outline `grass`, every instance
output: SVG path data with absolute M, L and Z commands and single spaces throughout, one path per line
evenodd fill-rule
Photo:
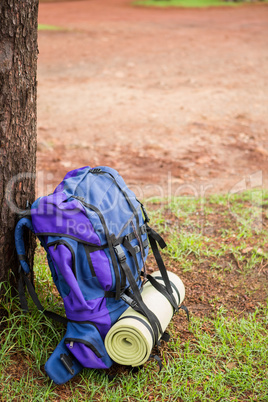
M 2 321 L 0 352 L 0 400 L 7 401 L 106 401 L 119 402 L 140 401 L 185 402 L 212 401 L 263 402 L 268 400 L 268 316 L 267 293 L 268 260 L 267 233 L 268 218 L 267 214 L 268 192 L 262 192 L 258 198 L 252 193 L 248 192 L 233 197 L 214 195 L 207 199 L 197 199 L 182 197 L 167 201 L 155 199 L 147 203 L 147 209 L 152 219 L 151 225 L 163 233 L 168 245 L 164 252 L 164 259 L 169 269 L 174 271 L 183 279 L 186 289 L 186 303 L 191 313 L 190 324 L 186 322 L 183 314 L 175 315 L 168 328 L 172 340 L 160 349 L 164 367 L 159 374 L 155 361 L 149 361 L 135 374 L 130 373 L 126 367 L 115 367 L 116 377 L 110 382 L 105 371 L 87 369 L 65 385 L 55 386 L 44 373 L 44 365 L 63 335 L 65 329 L 59 324 L 53 323 L 35 309 L 29 299 L 30 314 L 22 314 L 16 298 L 12 297 L 8 285 L 2 303 L 7 315 Z M 62 300 L 58 298 L 49 273 L 44 254 L 39 246 L 35 259 L 36 289 L 44 305 L 59 313 L 63 312 Z M 151 254 L 148 259 L 148 269 L 154 268 Z
M 138 0 L 134 2 L 134 5 L 148 6 L 163 7 L 173 7 L 196 8 L 200 8 L 218 6 L 237 6 L 243 4 L 242 2 L 229 2 L 218 0 L 162 0 Z M 266 2 L 268 1 L 263 1 Z
M 65 29 L 63 28 L 58 26 L 43 24 L 38 24 L 38 30 L 41 31 L 61 31 Z

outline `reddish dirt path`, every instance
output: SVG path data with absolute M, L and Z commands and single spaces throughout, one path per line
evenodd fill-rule
M 200 197 L 204 192 L 232 191 L 236 185 L 240 188 L 261 186 L 268 188 L 268 7 L 264 5 L 233 8 L 213 8 L 204 10 L 133 8 L 128 0 L 91 0 L 76 2 L 40 3 L 39 23 L 63 26 L 63 32 L 39 32 L 38 101 L 38 168 L 39 172 L 38 191 L 40 195 L 50 192 L 68 170 L 85 165 L 109 165 L 117 169 L 140 197 L 148 195 L 166 196 L 170 193 L 180 195 L 186 191 Z

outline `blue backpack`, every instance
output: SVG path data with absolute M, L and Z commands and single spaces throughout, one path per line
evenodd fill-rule
M 176 312 L 178 309 L 163 261 L 158 249 L 158 244 L 162 249 L 166 245 L 163 239 L 148 226 L 149 219 L 144 208 L 116 171 L 107 167 L 90 168 L 84 167 L 68 173 L 52 194 L 36 199 L 27 215 L 20 219 L 15 230 L 15 243 L 21 267 L 20 273 L 19 292 L 22 309 L 27 312 L 28 308 L 24 291 L 25 285 L 38 309 L 47 316 L 67 325 L 66 334 L 44 366 L 49 377 L 57 384 L 65 383 L 85 367 L 108 369 L 113 363 L 104 346 L 104 338 L 111 327 L 125 310 L 130 306 L 145 316 L 149 321 L 153 331 L 155 345 L 162 333 L 161 325 L 155 314 L 147 308 L 141 297 L 142 282 L 146 279 L 153 282 L 153 278 L 146 274 L 145 265 L 150 243 L 165 285 L 156 286 L 168 299 Z M 66 318 L 43 308 L 36 294 L 32 283 L 28 276 L 30 270 L 25 253 L 23 234 L 25 226 L 35 233 L 46 251 L 48 262 L 54 282 L 64 302 Z

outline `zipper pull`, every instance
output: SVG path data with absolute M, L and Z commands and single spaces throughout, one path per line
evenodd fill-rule
M 58 244 L 57 242 L 54 246 L 54 252 L 57 248 Z
M 102 173 L 102 169 L 100 168 L 94 168 L 90 170 L 90 174 L 91 173 L 95 174 Z
M 74 342 L 72 340 L 69 345 L 70 348 L 74 348 L 73 347 Z

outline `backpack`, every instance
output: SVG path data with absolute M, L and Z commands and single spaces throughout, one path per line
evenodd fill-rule
M 114 362 L 108 354 L 104 344 L 105 335 L 129 306 L 146 317 L 152 328 L 154 343 L 156 345 L 163 332 L 158 318 L 145 304 L 141 296 L 143 283 L 149 280 L 155 288 L 167 298 L 175 312 L 179 309 L 162 259 L 158 248 L 167 246 L 161 236 L 148 226 L 149 219 L 143 204 L 137 200 L 135 194 L 128 188 L 120 175 L 114 169 L 107 167 L 92 168 L 87 166 L 69 172 L 51 195 L 38 198 L 18 221 L 15 231 L 15 242 L 20 265 L 19 293 L 22 309 L 28 312 L 28 307 L 24 291 L 25 284 L 36 306 L 47 316 L 66 325 L 67 329 L 64 337 L 45 364 L 45 370 L 49 377 L 57 384 L 65 383 L 84 368 L 109 369 Z M 24 227 L 36 234 L 47 254 L 47 259 L 54 283 L 63 300 L 66 318 L 44 308 L 38 298 L 28 274 L 30 269 L 25 252 L 23 237 Z M 146 273 L 145 263 L 149 249 L 149 242 L 161 273 L 162 284 Z

